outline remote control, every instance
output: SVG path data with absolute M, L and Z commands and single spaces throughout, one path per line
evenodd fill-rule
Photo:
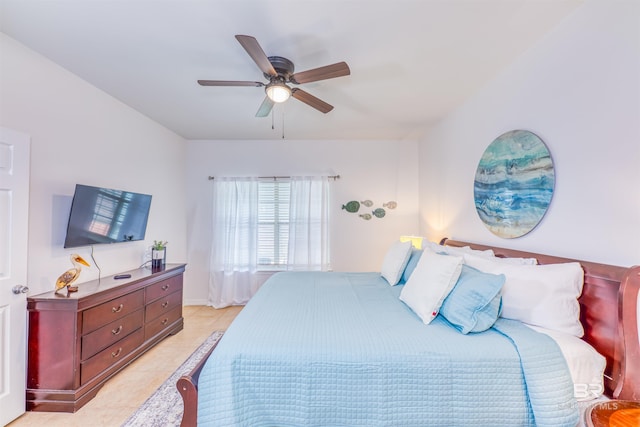
M 119 274 L 114 276 L 114 279 L 120 279 L 131 278 L 131 274 Z

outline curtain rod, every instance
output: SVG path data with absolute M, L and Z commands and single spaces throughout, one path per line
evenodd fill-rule
M 290 176 L 259 176 L 258 179 L 271 179 L 275 180 L 280 179 L 289 179 L 292 177 Z M 331 176 L 327 176 L 327 178 L 335 180 L 341 179 L 340 175 L 333 175 Z M 208 180 L 213 180 L 216 178 L 213 176 L 208 176 Z

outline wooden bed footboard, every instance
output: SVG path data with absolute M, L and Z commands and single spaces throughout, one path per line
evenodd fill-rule
M 189 374 L 181 376 L 177 382 L 176 386 L 183 399 L 184 409 L 181 423 L 181 427 L 197 427 L 198 393 L 198 382 L 200 374 L 206 362 L 220 341 L 219 339 Z

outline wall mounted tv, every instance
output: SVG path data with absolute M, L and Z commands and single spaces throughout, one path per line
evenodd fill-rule
M 131 241 L 144 240 L 152 196 L 125 191 L 77 184 L 75 190 L 71 207 L 64 246 L 65 248 Z

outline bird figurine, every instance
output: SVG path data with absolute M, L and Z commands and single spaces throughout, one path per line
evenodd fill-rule
M 56 288 L 55 293 L 62 289 L 66 287 L 68 293 L 77 291 L 77 286 L 71 286 L 73 282 L 77 280 L 80 274 L 82 269 L 82 265 L 90 267 L 90 264 L 85 261 L 80 255 L 76 254 L 72 254 L 70 257 L 71 262 L 74 266 L 74 268 L 69 269 L 58 278 L 56 282 Z

